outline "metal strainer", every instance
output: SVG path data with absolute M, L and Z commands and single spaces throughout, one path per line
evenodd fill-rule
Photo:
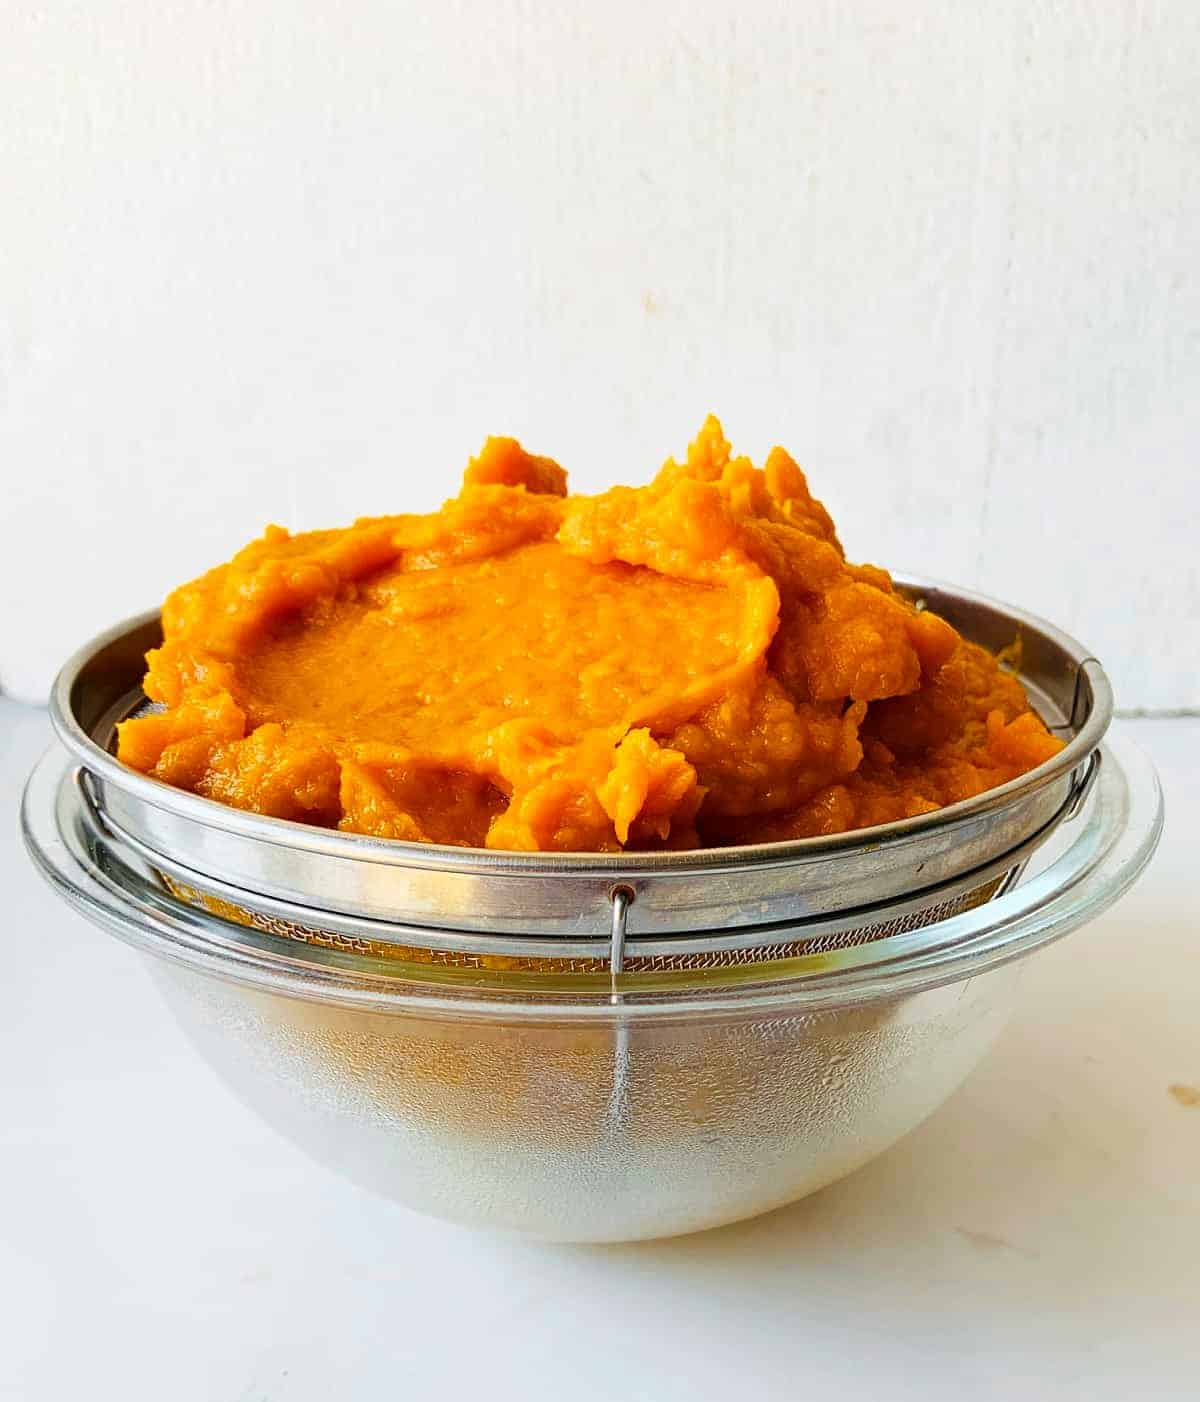
M 1019 640 L 1023 682 L 1043 718 L 1069 742 L 1052 760 L 1009 784 L 922 817 L 832 837 L 679 853 L 560 854 L 499 852 L 384 841 L 303 826 L 228 808 L 134 772 L 114 760 L 114 724 L 147 704 L 140 688 L 144 652 L 161 638 L 156 614 L 116 628 L 82 650 L 62 671 L 52 696 L 57 732 L 79 764 L 78 783 L 87 842 L 100 852 L 113 879 L 155 882 L 160 897 L 302 950 L 319 949 L 388 963 L 514 974 L 665 975 L 813 959 L 932 925 L 983 904 L 1015 880 L 1032 852 L 1077 808 L 1099 762 L 1098 746 L 1112 711 L 1104 669 L 1078 644 L 1044 622 L 971 594 L 911 580 L 900 584 L 974 640 L 995 650 Z

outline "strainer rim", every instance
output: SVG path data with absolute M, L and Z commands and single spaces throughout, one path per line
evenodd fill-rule
M 82 671 L 97 654 L 130 633 L 152 624 L 160 615 L 156 608 L 123 620 L 76 649 L 57 675 L 50 696 L 50 717 L 59 740 L 86 769 L 137 800 L 200 825 L 284 849 L 374 864 L 478 875 L 607 879 L 781 867 L 804 861 L 892 846 L 1004 808 L 1008 803 L 1075 770 L 1095 750 L 1108 729 L 1113 709 L 1112 687 L 1100 661 L 1071 635 L 1039 616 L 981 593 L 922 576 L 895 574 L 897 588 L 920 595 L 946 591 L 962 601 L 1002 611 L 1018 628 L 1024 625 L 1045 635 L 1071 657 L 1080 673 L 1085 667 L 1094 697 L 1089 715 L 1060 752 L 1025 774 L 978 795 L 918 816 L 843 833 L 777 842 L 702 848 L 684 852 L 532 853 L 407 842 L 336 831 L 236 809 L 140 773 L 123 764 L 91 737 L 74 713 L 73 692 Z

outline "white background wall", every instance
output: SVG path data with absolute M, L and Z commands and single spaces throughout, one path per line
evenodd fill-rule
M 1046 614 L 1083 637 L 1111 667 L 1125 708 L 1200 705 L 1200 570 L 1200 8 L 1188 0 L 1019 0 L 987 4 L 909 0 L 448 3 L 11 0 L 0 9 L 0 685 L 38 698 L 67 649 L 227 554 L 271 519 L 302 527 L 437 503 L 487 431 L 513 432 L 563 460 L 581 487 L 644 478 L 714 408 L 737 445 L 758 454 L 781 440 L 803 461 L 854 555 L 978 586 Z

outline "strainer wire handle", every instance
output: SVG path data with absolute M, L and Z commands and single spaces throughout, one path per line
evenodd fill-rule
M 1098 748 L 1093 751 L 1076 771 L 1073 777 L 1073 785 L 1065 806 L 1062 821 L 1067 823 L 1077 816 L 1097 777 L 1102 761 L 1102 751 Z
M 628 1024 L 622 1018 L 614 1026 L 612 1084 L 606 1118 L 606 1123 L 615 1131 L 622 1132 L 629 1119 L 629 1058 L 630 1052 Z M 624 968 L 628 911 L 636 898 L 632 887 L 620 884 L 611 890 L 610 1002 L 614 1007 L 622 1005 L 623 998 L 618 989 L 618 978 Z
M 616 985 L 617 978 L 624 970 L 628 910 L 635 900 L 635 893 L 629 886 L 618 885 L 610 892 L 611 906 L 610 972 L 612 983 L 612 1000 L 615 1004 L 619 998 Z

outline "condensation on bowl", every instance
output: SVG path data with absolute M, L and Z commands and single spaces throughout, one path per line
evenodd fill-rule
M 919 1124 L 963 1081 L 992 1044 L 1012 1009 L 1021 966 L 1011 964 L 963 982 L 871 1004 L 808 1014 L 623 1021 L 617 1008 L 609 1024 L 521 1023 L 346 1008 L 231 983 L 170 962 L 150 958 L 151 972 L 182 1027 L 239 1098 L 312 1157 L 370 1189 L 426 1213 L 468 1225 L 505 1229 L 542 1240 L 603 1242 L 667 1236 L 715 1227 L 794 1201 L 853 1171 Z

